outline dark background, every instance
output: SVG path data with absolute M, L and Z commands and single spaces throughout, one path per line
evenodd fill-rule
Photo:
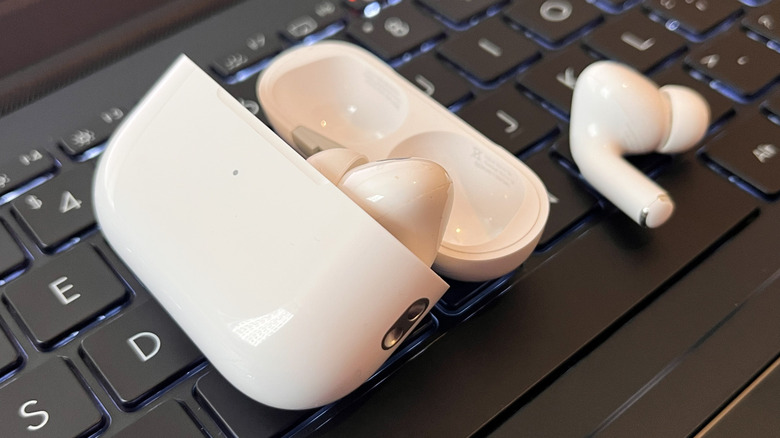
M 74 80 L 135 50 L 214 10 L 236 2 L 235 0 L 0 0 L 0 116 Z

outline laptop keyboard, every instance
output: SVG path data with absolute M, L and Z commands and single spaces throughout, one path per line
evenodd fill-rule
M 561 437 L 630 430 L 630 419 L 643 416 L 626 401 L 650 393 L 642 389 L 663 368 L 688 358 L 693 345 L 704 345 L 737 307 L 749 315 L 762 309 L 751 301 L 755 287 L 772 292 L 779 263 L 776 241 L 780 193 L 780 93 L 775 85 L 780 74 L 780 2 L 737 0 L 532 0 L 410 0 L 383 2 L 360 0 L 312 0 L 282 7 L 283 2 L 245 2 L 200 23 L 41 101 L 0 121 L 0 233 L 0 435 L 16 437 L 165 436 L 398 435 L 453 436 L 550 430 L 543 409 L 563 389 L 575 392 L 600 381 L 589 370 L 593 363 L 619 374 L 624 364 L 633 363 L 634 336 L 649 343 L 651 322 L 663 325 L 670 314 L 683 321 L 711 300 L 710 312 L 645 367 L 637 381 L 627 380 L 597 407 L 577 397 L 558 404 L 593 420 L 578 428 L 558 428 Z M 415 85 L 528 164 L 547 185 L 551 206 L 549 223 L 536 252 L 516 273 L 482 284 L 451 282 L 451 289 L 385 366 L 356 392 L 327 407 L 306 411 L 284 411 L 262 406 L 235 390 L 217 373 L 102 239 L 91 206 L 91 180 L 96 161 L 113 129 L 178 52 L 188 53 L 256 116 L 265 121 L 253 87 L 261 70 L 283 49 L 325 38 L 347 40 L 371 50 Z M 677 83 L 696 88 L 712 105 L 712 126 L 700 149 L 672 158 L 655 155 L 630 158 L 632 162 L 667 188 L 679 204 L 673 221 L 654 231 L 639 229 L 580 179 L 568 146 L 568 120 L 573 84 L 585 65 L 604 57 L 629 64 L 661 84 Z M 768 280 L 738 293 L 692 298 L 685 316 L 668 303 L 700 271 L 722 272 L 734 245 L 744 250 L 733 268 Z M 698 432 L 780 354 L 780 343 L 770 336 L 743 369 L 696 417 L 682 418 L 671 437 Z M 120 70 L 148 59 L 138 79 Z M 752 229 L 766 230 L 772 238 L 757 244 L 733 243 L 763 237 Z M 55 108 L 69 108 L 62 120 L 49 124 Z M 127 88 L 116 93 L 117 81 L 127 81 Z

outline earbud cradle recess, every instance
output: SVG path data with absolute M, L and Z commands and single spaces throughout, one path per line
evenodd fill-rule
M 431 160 L 442 166 L 453 180 L 455 196 L 450 217 L 433 268 L 449 278 L 468 281 L 480 281 L 498 277 L 514 270 L 531 254 L 541 235 L 550 210 L 546 190 L 537 176 L 518 159 L 486 138 L 415 87 L 376 57 L 361 48 L 342 42 L 322 42 L 309 46 L 296 48 L 280 54 L 262 75 L 258 83 L 258 95 L 265 112 L 277 133 L 306 156 L 326 148 L 343 147 L 363 154 L 373 161 L 390 158 L 417 157 Z

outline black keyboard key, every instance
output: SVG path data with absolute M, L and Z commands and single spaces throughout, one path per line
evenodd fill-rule
M 574 86 L 577 78 L 583 69 L 595 61 L 578 47 L 572 46 L 552 56 L 544 58 L 530 67 L 518 76 L 518 84 L 532 94 L 536 96 L 543 102 L 551 107 L 559 114 L 569 117 Z
M 601 0 L 600 5 L 606 9 L 612 12 L 621 12 L 625 9 L 637 3 L 633 0 Z
M 92 167 L 82 164 L 80 168 L 63 173 L 50 180 L 27 194 L 14 200 L 12 204 L 15 215 L 23 223 L 33 236 L 40 247 L 46 250 L 51 250 L 74 237 L 94 226 L 95 222 L 92 205 Z
M 693 50 L 686 58 L 685 63 L 705 76 L 718 82 L 744 98 L 751 99 L 755 97 L 776 80 L 780 74 L 780 54 L 769 48 L 764 44 L 753 40 L 740 31 L 732 34 L 726 34 L 712 40 L 708 43 Z
M 34 369 L 27 371 L 9 384 L 0 389 L 0 422 L 3 436 L 22 438 L 26 437 L 37 438 L 85 437 L 100 429 L 107 422 L 102 413 L 95 405 L 91 396 L 65 361 L 60 358 L 53 358 Z
M 0 222 L 0 280 L 14 271 L 19 269 L 26 264 L 26 255 L 20 248 L 16 242 L 3 225 Z
M 54 170 L 55 165 L 55 161 L 47 152 L 37 149 L 30 149 L 30 150 L 8 160 L 4 160 L 0 165 L 0 195 L 7 193 L 20 187 L 34 179 Z
M 49 348 L 69 335 L 94 321 L 100 316 L 117 307 L 127 298 L 126 288 L 92 247 L 82 245 L 58 256 L 46 264 L 8 284 L 5 290 L 5 297 L 19 318 L 25 325 L 36 344 L 43 348 Z
M 775 196 L 780 195 L 780 127 L 758 113 L 747 119 L 740 121 L 734 125 L 727 126 L 725 130 L 706 144 L 705 154 L 716 163 L 752 186 L 767 196 Z
M 192 419 L 183 406 L 176 401 L 170 400 L 155 407 L 149 412 L 137 419 L 129 426 L 119 431 L 114 437 L 121 438 L 155 437 L 176 438 L 184 438 L 203 437 L 204 435 L 200 427 Z
M 673 159 L 670 155 L 655 153 L 650 154 L 626 155 L 625 158 L 629 163 L 644 173 L 649 174 L 672 161 Z M 571 153 L 569 141 L 560 141 L 553 145 L 553 152 L 557 155 L 576 171 L 579 172 L 578 166 L 575 162 Z
M 224 77 L 232 75 L 245 68 L 261 61 L 281 51 L 282 47 L 281 42 L 276 35 L 271 33 L 257 32 L 246 37 L 241 44 L 237 44 L 235 48 L 222 57 L 213 62 L 212 67 L 216 72 Z
M 138 405 L 193 368 L 202 358 L 201 353 L 170 317 L 156 302 L 148 301 L 104 326 L 83 340 L 81 346 L 84 356 L 105 382 L 111 393 L 122 406 L 129 409 Z
M 780 91 L 776 91 L 763 105 L 763 108 L 777 117 L 780 117 Z
M 740 436 L 761 437 L 773 437 L 780 428 L 780 417 L 775 414 L 780 411 L 780 397 L 776 397 L 780 392 L 780 361 L 775 361 L 770 368 L 766 371 L 754 382 L 710 424 L 701 432 L 701 438 L 723 438 Z
M 679 24 L 680 28 L 693 35 L 700 36 L 710 32 L 727 21 L 736 17 L 742 13 L 740 3 L 734 0 L 650 0 L 644 3 L 644 7 L 665 20 L 671 20 Z
M 368 6 L 372 4 L 376 4 L 376 0 L 342 0 L 342 5 L 343 5 L 354 11 L 363 12 L 366 8 Z
M 18 366 L 21 362 L 21 358 L 20 354 L 6 335 L 2 328 L 2 323 L 0 320 L 0 378 L 10 371 Z
M 450 287 L 436 305 L 438 310 L 448 315 L 456 315 L 464 311 L 476 303 L 480 302 L 481 298 L 487 296 L 490 292 L 495 290 L 496 286 L 501 284 L 501 278 L 496 282 L 491 281 L 482 283 L 476 282 L 463 282 L 456 280 L 448 279 L 446 280 Z
M 551 45 L 558 46 L 571 39 L 587 28 L 596 24 L 603 18 L 599 9 L 584 0 L 534 0 L 516 3 L 506 11 L 505 15 L 511 20 L 539 37 Z
M 441 16 L 454 23 L 463 23 L 476 16 L 483 14 L 491 7 L 503 2 L 505 0 L 419 0 L 419 2 L 428 7 Z
M 292 41 L 299 41 L 310 35 L 319 32 L 340 21 L 343 17 L 345 12 L 337 2 L 336 0 L 318 0 L 312 4 L 310 13 L 300 16 L 287 23 L 282 32 L 285 37 Z
M 449 106 L 466 98 L 471 94 L 468 81 L 453 70 L 447 67 L 432 53 L 426 53 L 413 59 L 399 68 L 398 72 L 424 92 L 445 106 Z
M 727 98 L 722 94 L 715 91 L 705 82 L 697 80 L 692 77 L 679 65 L 664 69 L 652 78 L 659 85 L 675 84 L 682 85 L 693 89 L 702 95 L 709 104 L 711 117 L 710 121 L 712 126 L 723 120 L 734 113 L 734 105 L 733 101 Z
M 685 40 L 680 36 L 666 29 L 663 25 L 654 22 L 636 10 L 634 10 L 596 29 L 584 38 L 584 42 L 588 48 L 605 57 L 627 64 L 644 73 L 651 71 L 669 59 L 685 50 L 686 46 Z
M 477 25 L 453 37 L 439 46 L 438 50 L 441 55 L 483 83 L 490 83 L 507 74 L 522 64 L 530 62 L 539 56 L 539 51 L 533 42 L 527 39 L 520 33 L 512 29 L 497 16 L 483 21 Z
M 769 40 L 780 43 L 780 3 L 775 2 L 759 8 L 751 8 L 742 20 L 742 25 L 749 30 Z
M 96 146 L 105 142 L 119 123 L 125 117 L 125 111 L 121 108 L 116 107 L 106 110 L 95 117 L 86 121 L 80 126 L 66 133 L 60 138 L 59 143 L 63 150 L 70 156 L 77 156 Z
M 223 85 L 225 89 L 249 111 L 264 123 L 268 125 L 269 123 L 257 96 L 256 86 L 259 75 L 259 73 L 257 73 L 240 82 L 232 84 L 227 84 Z
M 547 190 L 550 204 L 550 211 L 547 223 L 539 243 L 541 247 L 547 246 L 555 239 L 577 224 L 586 216 L 597 208 L 598 202 L 596 198 L 585 189 L 583 184 L 567 172 L 559 165 L 545 152 L 539 152 L 524 161 L 542 180 Z
M 417 49 L 424 43 L 439 37 L 443 34 L 443 29 L 438 22 L 424 14 L 407 1 L 394 6 L 383 9 L 379 14 L 371 18 L 355 20 L 351 21 L 347 28 L 347 34 L 385 60 L 393 60 L 405 53 Z
M 256 402 L 237 390 L 229 383 L 215 370 L 211 370 L 209 373 L 199 379 L 195 388 L 196 398 L 217 418 L 215 418 L 231 437 L 273 437 L 280 436 L 291 429 L 311 414 L 313 410 L 296 411 L 276 409 Z
M 554 117 L 516 90 L 513 83 L 508 83 L 488 94 L 466 105 L 457 113 L 460 117 L 493 141 L 514 154 L 519 154 L 557 131 L 557 122 Z

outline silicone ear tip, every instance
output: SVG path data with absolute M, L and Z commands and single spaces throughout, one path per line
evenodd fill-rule
M 668 85 L 660 88 L 661 92 L 666 96 L 669 102 L 671 119 L 670 124 L 670 131 L 666 141 L 657 151 L 663 153 L 679 153 L 687 150 L 699 142 L 704 136 L 709 126 L 710 120 L 710 110 L 707 101 L 698 93 L 690 88 L 676 85 Z

